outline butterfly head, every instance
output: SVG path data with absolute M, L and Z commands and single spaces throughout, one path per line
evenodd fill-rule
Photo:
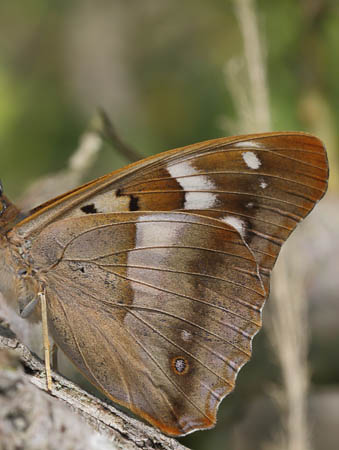
M 10 201 L 4 194 L 3 184 L 0 179 L 0 232 L 1 234 L 6 231 L 10 229 L 17 221 L 20 216 L 20 212 L 16 206 L 12 203 Z
M 0 217 L 2 216 L 7 208 L 7 202 L 5 200 L 3 193 L 3 185 L 1 179 L 0 182 Z

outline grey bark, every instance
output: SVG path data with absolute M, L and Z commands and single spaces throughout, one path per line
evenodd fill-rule
M 52 371 L 53 383 L 52 394 L 47 394 L 44 363 L 17 339 L 14 333 L 6 326 L 0 323 L 0 450 L 9 450 L 21 448 L 26 450 L 83 449 L 159 449 L 182 450 L 186 448 L 173 439 L 165 436 L 153 428 L 130 417 L 104 402 L 89 394 L 70 381 L 56 373 Z

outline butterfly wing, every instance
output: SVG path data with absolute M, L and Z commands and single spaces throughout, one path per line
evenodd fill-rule
M 150 170 L 149 176 L 127 182 L 120 191 L 120 195 L 130 196 L 141 210 L 169 210 L 188 211 L 216 218 L 237 228 L 253 253 L 267 285 L 269 272 L 273 267 L 282 244 L 300 221 L 312 210 L 315 204 L 324 194 L 327 188 L 328 169 L 326 153 L 322 143 L 316 138 L 307 135 L 291 133 L 248 136 L 230 142 L 214 141 L 203 149 L 187 151 L 178 158 L 172 158 L 156 170 Z
M 327 156 L 323 144 L 316 138 L 305 133 L 268 133 L 217 139 L 166 152 L 133 164 L 103 177 L 43 205 L 18 226 L 21 237 L 36 236 L 47 223 L 64 218 L 96 213 L 106 213 L 120 211 L 186 211 L 212 217 L 235 226 L 241 233 L 245 242 L 253 252 L 267 284 L 267 274 L 273 267 L 281 246 L 296 226 L 313 208 L 315 204 L 326 192 L 328 176 Z
M 39 207 L 13 229 L 13 233 L 32 242 L 32 256 L 46 283 L 51 327 L 58 343 L 94 384 L 115 400 L 131 408 L 167 433 L 176 435 L 211 426 L 221 399 L 232 390 L 237 372 L 250 357 L 251 341 L 261 324 L 260 312 L 268 291 L 269 276 L 282 244 L 300 220 L 306 216 L 326 191 L 328 174 L 326 152 L 318 138 L 298 133 L 271 133 L 214 140 L 171 151 L 139 162 L 92 182 Z
M 215 423 L 217 407 L 224 396 L 233 389 L 238 371 L 250 357 L 252 339 L 261 326 L 261 309 L 267 295 L 257 270 L 257 264 L 239 232 L 228 224 L 202 216 L 183 213 L 132 213 L 103 214 L 61 220 L 47 227 L 35 242 L 32 249 L 35 266 L 44 272 L 50 328 L 57 343 L 91 381 L 108 396 L 145 418 L 168 434 L 181 435 L 199 429 L 211 427 Z

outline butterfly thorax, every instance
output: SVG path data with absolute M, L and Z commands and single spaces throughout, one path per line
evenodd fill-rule
M 11 235 L 14 233 L 10 230 L 20 219 L 21 215 L 20 211 L 5 197 L 1 195 L 0 200 L 0 291 L 4 296 L 9 305 L 18 312 L 20 316 L 25 317 L 31 316 L 30 319 L 34 321 L 38 319 L 39 315 L 37 310 L 34 315 L 32 313 L 37 303 L 37 294 L 41 289 L 41 285 L 34 270 L 33 270 L 29 260 L 27 251 L 21 243 L 13 241 Z
M 19 209 L 12 203 L 10 201 L 7 197 L 2 194 L 1 185 L 0 186 L 0 231 L 1 235 L 2 235 L 12 228 L 20 219 L 22 215 Z

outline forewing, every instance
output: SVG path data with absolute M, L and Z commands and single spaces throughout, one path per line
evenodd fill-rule
M 145 418 L 168 434 L 177 435 L 212 426 L 215 422 L 217 408 L 223 397 L 233 389 L 238 371 L 250 357 L 252 339 L 261 326 L 261 311 L 266 295 L 254 257 L 235 228 L 223 222 L 198 215 L 182 213 L 125 213 L 121 214 L 102 214 L 62 220 L 46 228 L 36 240 L 32 248 L 36 269 L 44 272 L 47 289 L 48 311 L 50 326 L 56 342 L 94 384 L 110 397 Z
M 272 133 L 233 137 L 208 141 L 163 153 L 139 162 L 105 176 L 39 207 L 27 220 L 17 225 L 18 232 L 24 237 L 37 235 L 46 224 L 65 217 L 121 211 L 186 211 L 212 217 L 235 226 L 254 255 L 267 284 L 267 274 L 273 267 L 281 246 L 300 220 L 306 216 L 325 192 L 327 187 L 328 171 L 326 153 L 322 143 L 312 135 L 292 133 Z
M 193 151 L 166 162 L 162 167 L 139 179 L 128 181 L 119 194 L 133 197 L 140 210 L 169 210 L 188 211 L 216 218 L 237 228 L 254 255 L 264 275 L 267 275 L 274 265 L 282 244 L 300 221 L 311 211 L 316 203 L 326 191 L 328 174 L 327 158 L 323 145 L 317 138 L 298 133 L 244 136 L 232 142 L 216 142 L 205 150 Z

